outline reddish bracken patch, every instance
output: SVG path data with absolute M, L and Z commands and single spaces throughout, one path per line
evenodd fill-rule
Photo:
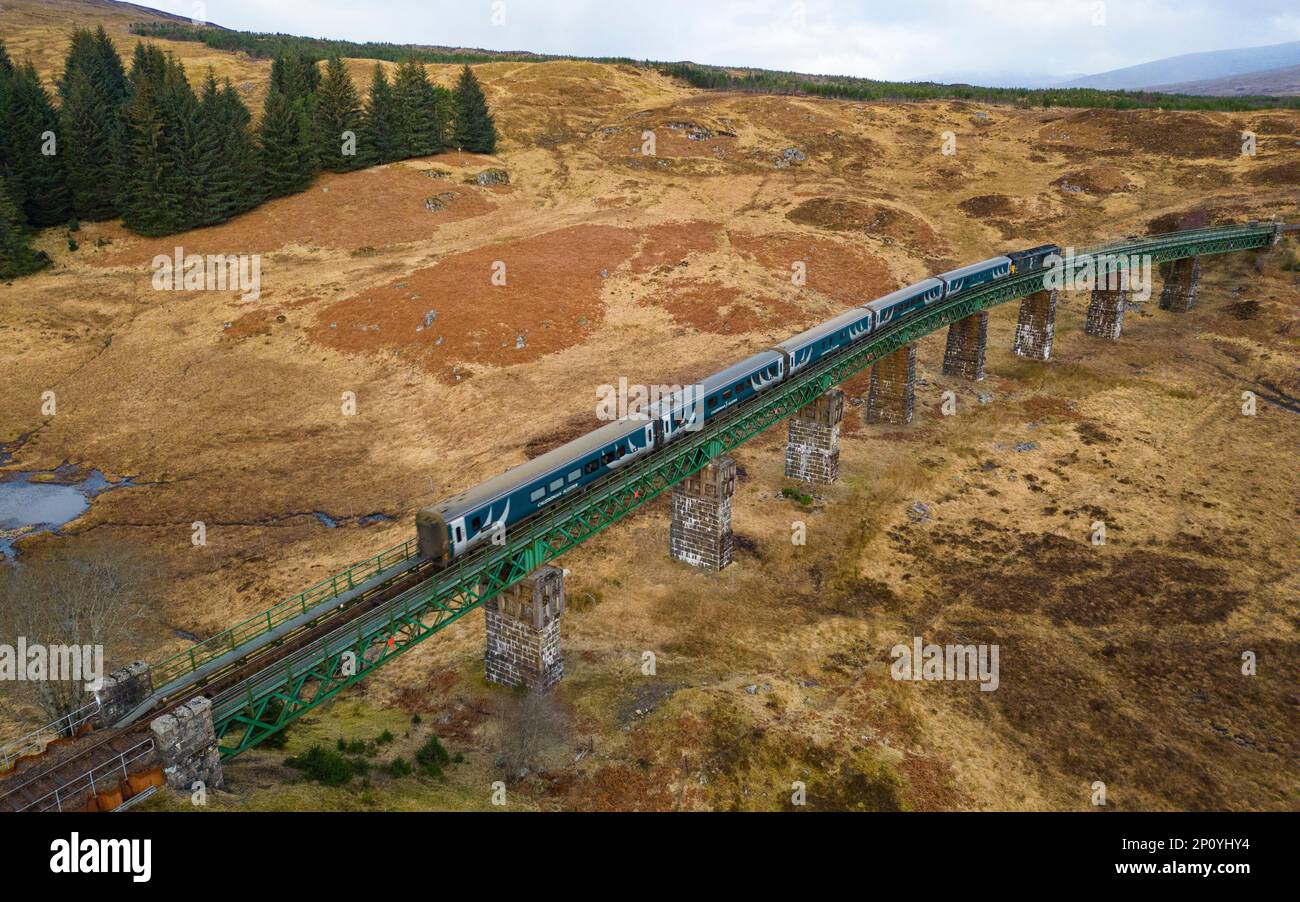
M 759 329 L 777 316 L 784 318 L 794 312 L 795 307 L 777 299 L 761 299 L 742 294 L 740 289 L 709 279 L 679 279 L 650 295 L 643 302 L 664 309 L 679 325 L 688 325 L 701 332 L 716 334 L 741 334 Z
M 792 265 L 798 261 L 804 264 L 807 287 L 846 305 L 861 304 L 901 287 L 884 261 L 860 247 L 853 247 L 832 239 L 795 233 L 780 233 L 760 236 L 739 232 L 729 232 L 731 246 L 772 270 L 773 278 L 781 284 L 791 284 Z
M 225 224 L 155 239 L 140 239 L 123 231 L 123 237 L 134 242 L 120 252 L 104 254 L 93 260 L 99 266 L 146 265 L 159 254 L 171 256 L 178 245 L 188 254 L 262 254 L 290 245 L 352 250 L 411 242 L 430 237 L 440 225 L 481 215 L 495 209 L 490 190 L 446 179 L 432 178 L 406 165 L 395 164 L 346 174 L 324 173 L 304 192 L 267 203 Z M 434 205 L 443 207 L 435 211 L 426 208 L 426 200 L 446 194 Z
M 706 253 L 716 249 L 720 227 L 716 222 L 693 221 L 661 224 L 640 230 L 644 240 L 630 264 L 633 273 L 643 273 L 664 266 L 675 266 L 692 253 Z
M 355 352 L 395 351 L 435 372 L 451 375 L 453 366 L 469 363 L 504 365 L 528 362 L 582 342 L 603 317 L 602 271 L 611 272 L 633 252 L 638 240 L 636 232 L 611 226 L 581 225 L 449 256 L 439 263 L 326 307 L 309 333 L 314 340 L 339 350 Z M 505 285 L 493 284 L 493 272 L 504 272 Z

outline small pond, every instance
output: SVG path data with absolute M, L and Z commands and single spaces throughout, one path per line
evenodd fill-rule
M 105 491 L 134 484 L 127 478 L 113 483 L 98 469 L 85 473 L 68 464 L 54 470 L 40 471 L 13 471 L 0 474 L 0 558 L 15 558 L 14 543 L 20 538 L 40 532 L 55 532 L 87 511 L 93 499 Z

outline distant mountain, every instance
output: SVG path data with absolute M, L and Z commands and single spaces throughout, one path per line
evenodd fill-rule
M 942 84 L 964 84 L 998 88 L 1017 88 L 1036 89 L 1054 87 L 1066 80 L 1081 77 L 1081 73 L 1073 73 L 1065 75 L 1009 71 L 951 71 L 925 76 L 917 80 Z
M 1300 41 L 1265 46 L 1187 54 L 1163 59 L 1076 79 L 1058 86 L 1126 90 L 1142 89 L 1157 85 L 1167 86 L 1185 82 L 1206 81 L 1249 73 L 1300 65 Z
M 1168 93 L 1191 94 L 1207 96 L 1300 96 L 1300 66 L 1289 66 L 1221 78 L 1154 86 L 1147 90 Z

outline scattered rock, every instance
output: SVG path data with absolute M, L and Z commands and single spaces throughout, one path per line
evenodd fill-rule
M 1017 452 L 1025 452 L 1037 450 L 1039 446 L 1037 442 L 1031 442 L 1021 442 L 1017 443 L 1013 446 L 1013 450 Z
M 492 168 L 484 171 L 473 177 L 470 181 L 480 186 L 489 186 L 498 184 L 507 185 L 511 182 L 507 170 L 496 168 Z
M 919 500 L 913 503 L 909 508 L 907 512 L 907 516 L 912 522 L 917 523 L 928 521 L 931 517 L 931 510 L 930 506 Z
M 678 121 L 666 123 L 666 127 L 673 130 L 684 131 L 688 140 L 697 141 L 704 141 L 712 138 L 714 134 L 710 129 L 696 123 Z
M 774 163 L 774 168 L 788 168 L 795 163 L 806 161 L 806 156 L 804 152 L 795 147 L 791 147 L 783 150 Z
M 425 209 L 431 212 L 436 212 L 446 209 L 449 203 L 455 196 L 453 192 L 445 192 L 428 197 L 425 201 Z

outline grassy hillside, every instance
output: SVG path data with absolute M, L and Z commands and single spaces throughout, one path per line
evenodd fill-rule
M 894 82 L 845 77 L 821 77 L 759 69 L 735 70 L 689 63 L 644 62 L 648 66 L 701 88 L 762 93 L 799 94 L 855 100 L 912 100 L 955 99 L 1024 106 L 1128 109 L 1245 110 L 1279 107 L 1300 108 L 1300 98 L 1278 98 L 1265 95 L 1208 98 L 1182 94 L 1163 94 L 1082 88 L 1025 90 L 914 82 Z M 364 43 L 238 31 L 212 27 L 196 27 L 184 22 L 154 21 L 132 26 L 136 34 L 182 41 L 197 41 L 215 49 L 239 51 L 262 57 L 298 53 L 324 58 L 332 55 L 393 61 L 411 57 L 430 63 L 468 63 L 582 58 L 368 42 Z M 634 60 L 622 58 L 585 58 L 593 62 L 632 64 Z

